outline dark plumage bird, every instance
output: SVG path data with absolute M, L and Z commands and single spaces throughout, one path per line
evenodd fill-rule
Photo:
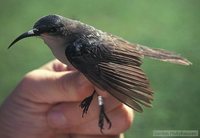
M 139 112 L 143 112 L 141 105 L 151 107 L 151 102 L 153 99 L 153 92 L 150 87 L 149 82 L 144 72 L 140 67 L 142 63 L 141 60 L 144 57 L 148 57 L 177 64 L 188 65 L 192 64 L 188 60 L 172 52 L 160 49 L 153 49 L 137 44 L 133 44 L 121 38 L 99 30 L 86 24 L 57 15 L 49 15 L 38 20 L 33 27 L 33 29 L 21 35 L 11 43 L 10 47 L 18 41 L 26 37 L 36 36 L 40 36 L 49 47 L 56 58 L 65 64 L 75 67 L 79 71 L 90 81 L 97 87 L 108 92 L 113 96 L 130 107 Z M 99 126 L 102 130 L 104 118 L 111 125 L 111 123 L 105 113 L 102 99 L 100 98 L 99 104 L 100 106 L 100 113 Z M 83 110 L 83 114 L 86 113 L 92 100 L 94 93 L 81 102 L 81 107 Z

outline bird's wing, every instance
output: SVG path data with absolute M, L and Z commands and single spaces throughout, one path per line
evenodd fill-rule
M 141 55 L 137 51 L 136 47 L 131 46 L 125 41 L 118 40 L 111 37 L 109 39 L 101 41 L 102 42 L 96 41 L 91 39 L 81 38 L 77 40 L 70 46 L 68 46 L 65 52 L 68 59 L 74 67 L 84 74 L 94 85 L 109 92 L 112 95 L 122 102 L 139 112 L 143 111 L 140 104 L 151 107 L 151 101 L 153 100 L 152 95 L 153 93 L 149 86 L 149 83 L 147 78 L 142 70 L 139 66 L 141 65 L 141 59 L 140 61 Z

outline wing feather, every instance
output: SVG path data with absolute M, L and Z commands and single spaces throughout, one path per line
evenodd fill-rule
M 94 43 L 88 42 L 87 43 L 87 39 L 80 38 L 79 40 L 75 42 L 73 46 L 68 47 L 65 52 L 68 59 L 72 65 L 85 75 L 93 84 L 101 89 L 105 90 L 122 102 L 139 112 L 143 112 L 141 105 L 148 106 L 146 107 L 151 107 L 151 102 L 153 99 L 153 94 L 152 90 L 149 85 L 149 82 L 146 76 L 140 67 L 141 63 L 142 65 L 141 58 L 142 56 L 138 50 L 137 52 L 137 48 L 132 46 L 128 42 L 116 39 L 112 35 L 111 37 L 107 37 L 100 43 L 98 40 L 95 44 L 95 40 L 91 41 Z M 77 51 L 77 46 L 79 47 L 78 51 Z
M 118 69 L 119 68 L 109 68 L 114 70 L 116 71 L 111 72 L 107 68 L 106 70 L 100 66 L 99 70 L 101 75 L 97 75 L 100 73 L 94 73 L 91 78 L 96 80 L 94 81 L 98 84 L 100 79 L 102 83 L 101 85 L 105 90 L 105 87 L 107 91 L 111 93 L 112 89 L 113 90 L 118 93 L 120 93 L 127 96 L 128 97 L 132 98 L 134 101 L 149 107 L 151 107 L 151 102 L 153 99 L 152 95 L 152 91 L 149 86 L 149 83 L 146 77 L 143 82 L 139 83 L 133 74 L 129 74 L 127 75 L 122 73 L 118 74 L 117 75 Z M 132 77 L 136 79 L 128 79 Z M 108 67 L 110 63 L 107 63 L 107 65 Z M 126 70 L 126 68 L 124 65 L 124 70 Z M 91 76 L 92 75 L 87 76 L 90 78 Z M 118 65 L 116 66 L 120 66 L 122 65 Z M 122 76 L 124 77 L 121 77 Z

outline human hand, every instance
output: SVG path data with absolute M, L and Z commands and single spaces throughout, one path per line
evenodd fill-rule
M 89 138 L 93 137 L 98 138 L 112 138 L 119 137 L 119 134 L 123 132 L 128 128 L 129 128 L 133 120 L 133 113 L 131 109 L 118 101 L 107 93 L 95 88 L 98 94 L 105 97 L 105 105 L 106 111 L 112 123 L 112 129 L 103 129 L 104 135 L 102 135 L 97 124 L 98 124 L 98 113 L 99 113 L 96 94 L 87 113 L 82 119 L 82 111 L 79 105 L 82 100 L 93 93 L 94 87 L 82 74 L 75 70 L 66 66 L 58 61 L 55 60 L 36 70 L 32 71 L 26 75 L 1 106 L 0 109 L 0 138 L 68 138 Z

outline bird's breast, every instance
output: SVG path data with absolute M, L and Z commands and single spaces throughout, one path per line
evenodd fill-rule
M 56 58 L 63 63 L 69 66 L 71 66 L 71 65 L 67 58 L 65 54 L 65 50 L 67 46 L 65 42 L 65 39 L 64 39 L 60 37 L 51 36 L 47 35 L 43 35 L 41 36 L 45 43 L 50 48 L 52 52 L 55 57 Z

